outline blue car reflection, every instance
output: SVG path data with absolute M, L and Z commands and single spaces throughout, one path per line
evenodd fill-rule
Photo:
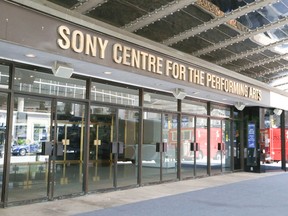
M 13 145 L 12 148 L 12 155 L 17 156 L 17 155 L 21 156 L 25 156 L 27 154 L 35 153 L 40 152 L 41 149 L 39 144 L 22 144 L 20 145 Z

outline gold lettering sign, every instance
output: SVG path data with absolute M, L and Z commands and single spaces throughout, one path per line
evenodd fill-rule
M 224 92 L 248 98 L 259 101 L 262 99 L 262 94 L 261 90 L 244 83 L 239 82 L 195 68 L 191 67 L 188 63 L 184 63 L 176 61 L 171 58 L 164 57 L 148 52 L 143 49 L 137 49 L 130 46 L 117 43 L 110 44 L 109 40 L 96 36 L 97 35 L 86 34 L 79 30 L 75 30 L 71 31 L 68 27 L 63 25 L 58 27 L 58 34 L 57 45 L 64 50 L 71 50 L 78 54 L 83 54 L 92 57 L 97 57 L 103 60 L 107 57 L 107 52 L 112 54 L 108 57 L 116 64 L 125 66 L 162 76 L 168 77 L 185 82 L 189 84 L 198 85 Z

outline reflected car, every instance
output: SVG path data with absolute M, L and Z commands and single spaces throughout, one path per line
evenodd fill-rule
M 21 145 L 13 145 L 12 148 L 12 155 L 17 156 L 25 156 L 27 154 L 36 153 L 40 151 L 41 149 L 39 144 L 23 144 Z

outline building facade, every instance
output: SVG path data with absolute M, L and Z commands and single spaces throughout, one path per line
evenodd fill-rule
M 83 19 L 72 18 L 56 11 L 45 11 L 44 7 L 32 8 L 3 1 L 0 4 L 0 47 L 1 51 L 0 68 L 0 101 L 1 111 L 0 162 L 1 206 L 7 206 L 77 196 L 89 193 L 121 189 L 171 181 L 176 181 L 238 171 L 261 172 L 262 163 L 280 162 L 280 169 L 286 170 L 286 124 L 285 111 L 287 96 L 269 86 L 214 65 L 175 51 L 118 31 L 107 26 L 93 24 Z

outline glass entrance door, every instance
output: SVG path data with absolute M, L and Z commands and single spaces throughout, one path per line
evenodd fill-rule
M 173 114 L 164 114 L 162 115 L 163 121 L 162 126 L 162 153 L 161 150 L 161 149 L 159 149 L 162 156 L 162 173 L 161 171 L 163 181 L 171 180 L 175 180 L 177 177 L 177 142 L 174 142 L 175 138 L 175 135 L 177 138 L 177 115 Z M 171 134 L 171 131 L 173 131 L 173 134 Z M 175 130 L 176 128 L 176 132 L 175 134 Z
M 89 190 L 97 190 L 110 188 L 114 187 L 113 183 L 114 173 L 113 165 L 112 148 L 113 136 L 116 131 L 116 124 L 115 126 L 116 118 L 116 109 L 107 107 L 93 106 L 91 107 L 90 122 L 90 132 L 89 155 Z
M 219 174 L 219 173 L 231 170 L 231 151 L 230 130 L 230 121 L 228 120 L 218 120 L 213 119 L 211 120 L 210 137 L 210 159 L 211 175 Z
M 207 139 L 207 118 L 201 117 L 196 117 L 196 131 L 195 138 L 196 148 L 198 143 L 198 148 L 199 149 L 195 148 L 196 154 L 195 152 L 196 157 L 195 174 L 197 176 L 203 176 L 207 175 L 207 154 L 208 150 Z
M 41 150 L 41 143 L 43 142 L 50 141 L 51 126 L 51 101 L 48 99 L 18 97 L 16 95 L 14 102 L 12 137 L 10 163 L 9 184 L 8 191 L 9 195 L 8 202 L 15 202 L 27 200 L 42 199 L 47 199 L 48 195 L 47 190 L 49 169 L 48 156 L 39 154 Z
M 54 148 L 52 160 L 52 172 L 50 180 L 50 193 L 51 197 L 58 197 L 82 192 L 83 174 L 83 156 L 84 142 L 85 120 L 85 105 L 69 102 L 58 101 L 55 105 L 55 115 L 53 119 L 53 130 L 52 137 Z
M 181 150 L 182 154 L 181 159 L 181 164 L 182 178 L 187 178 L 191 177 L 207 175 L 207 118 L 183 116 L 182 118 L 181 133 Z
M 119 187 L 129 186 L 137 184 L 138 156 L 138 148 L 139 138 L 138 131 L 139 115 L 138 111 L 133 110 L 119 109 L 109 107 L 91 106 L 90 127 L 90 143 L 89 147 L 90 151 L 89 160 L 90 164 L 89 169 L 89 190 L 96 190 Z
M 242 164 L 241 166 L 241 162 L 243 159 L 243 145 L 241 145 L 241 134 L 243 133 L 240 129 L 240 123 L 239 121 L 235 121 L 233 124 L 233 150 L 234 166 L 234 170 L 238 170 L 243 169 Z
M 8 202 L 13 202 L 38 199 L 49 199 L 82 192 L 82 182 L 83 175 L 82 168 L 84 140 L 84 125 L 85 121 L 84 116 L 84 105 L 70 102 L 57 102 L 47 99 L 20 97 L 16 97 L 14 102 L 13 125 L 12 133 L 13 139 L 11 146 L 11 150 L 9 182 L 9 197 Z M 52 151 L 48 153 L 41 153 L 46 151 L 42 148 L 44 143 L 50 143 Z
M 118 139 L 117 143 L 119 143 L 119 148 L 117 154 L 117 187 L 129 186 L 137 184 L 138 170 L 138 152 L 139 134 L 138 130 L 139 126 L 139 112 L 134 110 L 120 109 L 118 111 L 118 131 L 117 135 Z
M 177 116 L 172 114 L 165 114 L 150 112 L 144 112 L 144 116 L 143 125 L 144 129 L 143 138 L 143 143 L 141 151 L 142 153 L 141 157 L 142 159 L 142 181 L 144 184 L 154 182 L 165 181 L 175 179 L 177 178 L 177 166 L 176 168 L 177 160 L 177 120 Z

